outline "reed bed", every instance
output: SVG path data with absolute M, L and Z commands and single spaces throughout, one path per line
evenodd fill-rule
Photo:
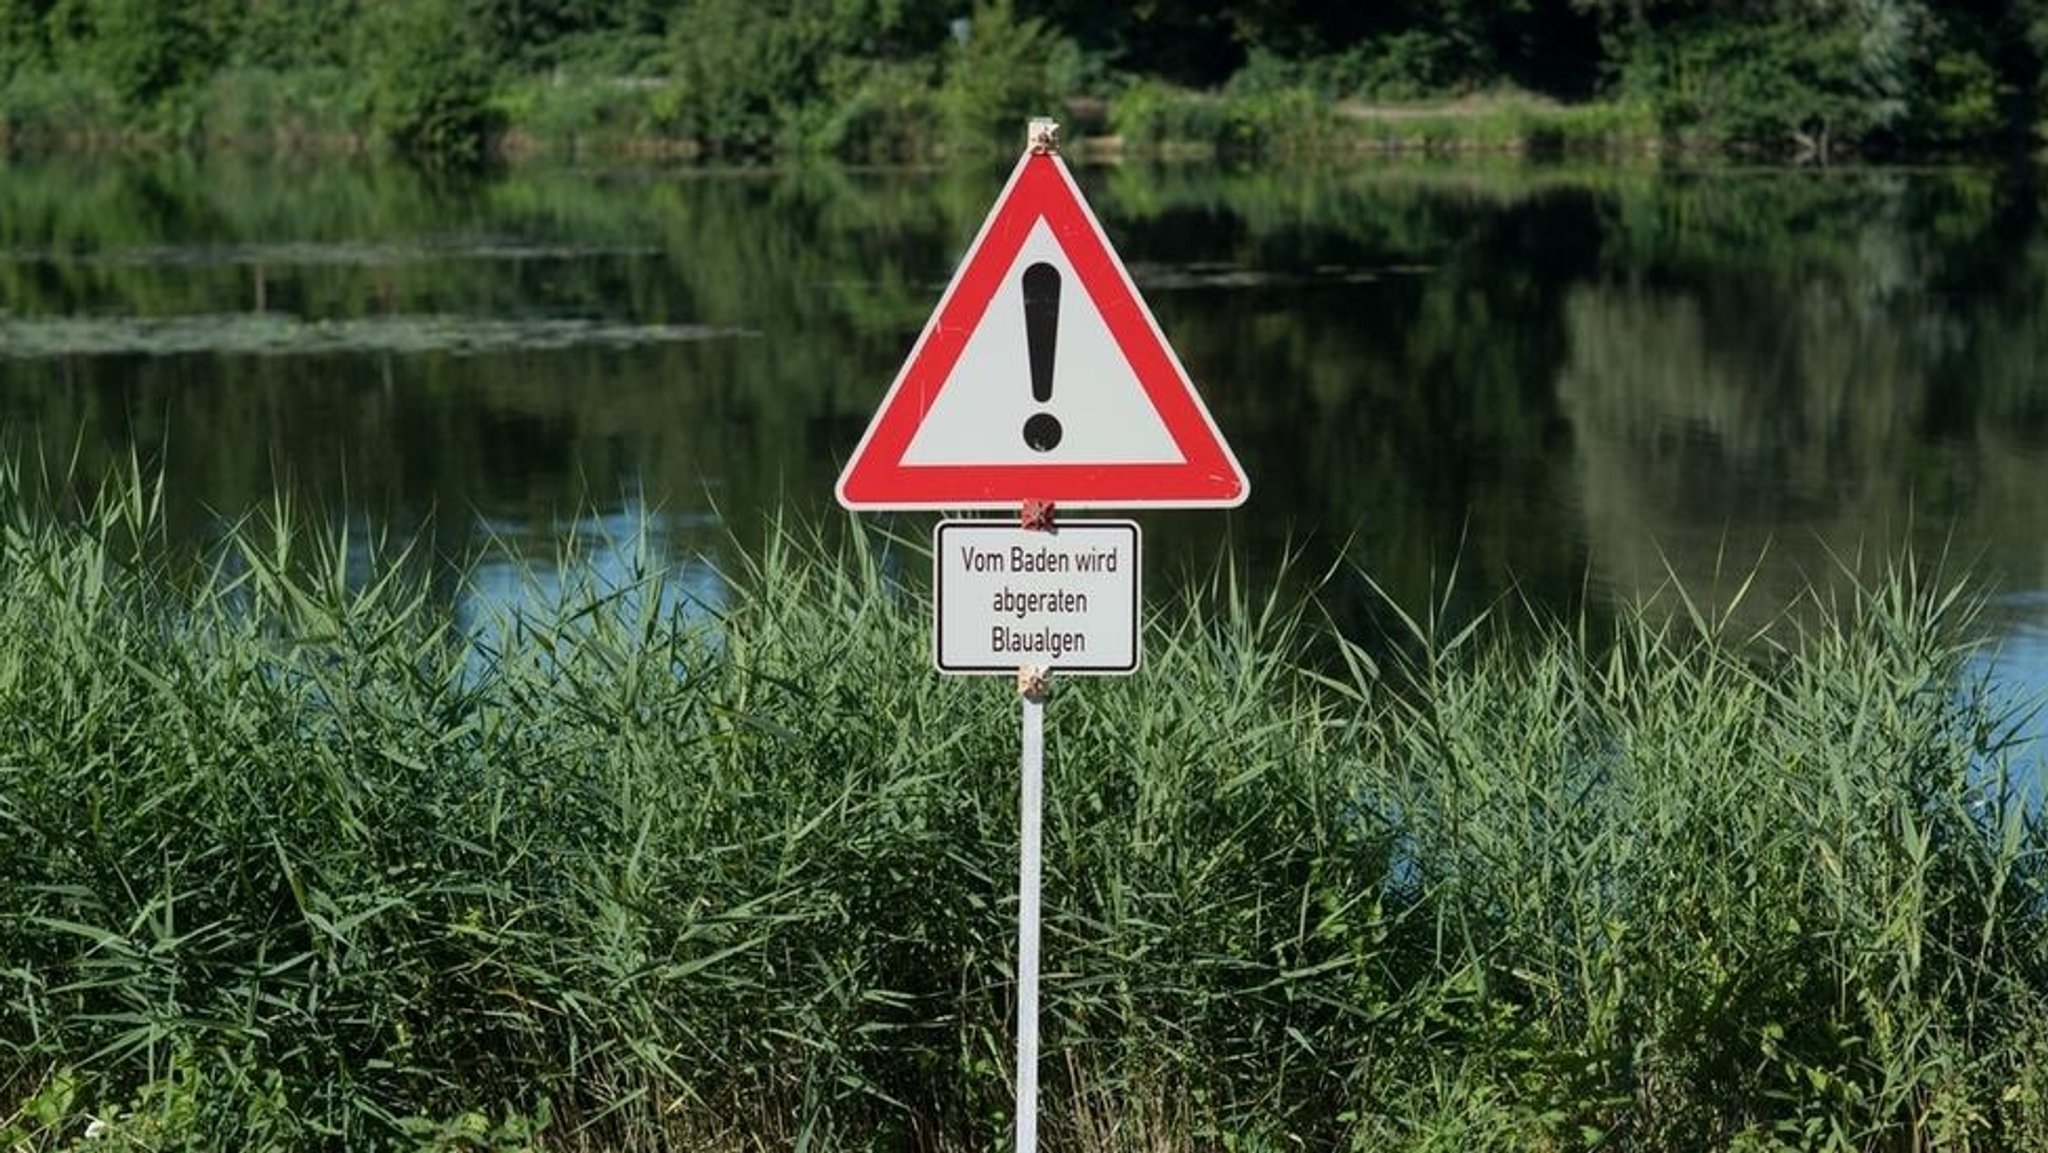
M 199 575 L 166 562 L 152 486 L 132 480 L 69 513 L 0 484 L 0 1149 L 971 1149 L 999 1147 L 1009 1126 L 1017 708 L 1009 685 L 930 672 L 916 548 L 872 533 L 772 529 L 719 610 L 682 601 L 653 561 L 617 583 L 575 582 L 487 629 L 461 628 L 402 550 L 363 569 L 346 541 L 275 514 L 240 527 Z M 1905 564 L 1753 635 L 1682 599 L 1602 627 L 1518 622 L 1512 642 L 1486 621 L 1451 631 L 1420 610 L 1391 638 L 1342 637 L 1307 603 L 1258 596 L 1224 576 L 1154 609 L 1140 676 L 1062 685 L 1048 711 L 1045 1145 L 1058 1150 L 2028 1148 L 2048 1141 L 2048 984 L 2044 986 L 2042 836 L 1994 697 L 1963 682 L 1971 600 Z

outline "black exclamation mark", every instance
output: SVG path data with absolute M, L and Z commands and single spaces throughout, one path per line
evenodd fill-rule
M 1026 268 L 1022 278 L 1026 334 L 1033 397 L 1041 405 L 1051 401 L 1061 282 L 1061 274 L 1057 268 L 1047 262 L 1037 262 Z M 1048 412 L 1039 412 L 1028 418 L 1023 427 L 1024 443 L 1037 452 L 1049 452 L 1059 444 L 1063 431 L 1059 420 Z

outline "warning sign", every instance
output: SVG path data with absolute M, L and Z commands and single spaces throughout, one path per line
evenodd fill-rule
M 1242 503 L 1250 490 L 1242 470 L 1058 155 L 1028 152 L 1017 166 L 839 480 L 838 500 L 850 509 L 1017 508 L 1024 500 L 1049 500 L 1063 507 L 1228 507 Z

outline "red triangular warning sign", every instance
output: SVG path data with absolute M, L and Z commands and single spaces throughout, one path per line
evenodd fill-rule
M 1248 481 L 1058 155 L 1029 153 L 1019 162 L 837 483 L 838 501 L 849 509 L 1017 508 L 1026 500 L 1048 500 L 1067 507 L 1231 507 L 1247 499 Z

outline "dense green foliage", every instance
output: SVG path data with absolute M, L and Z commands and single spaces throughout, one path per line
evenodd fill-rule
M 1292 95 L 1286 118 L 1321 117 L 1374 102 L 1434 99 L 1511 89 L 1574 102 L 1598 96 L 1642 111 L 1612 128 L 1609 143 L 1656 138 L 1826 156 L 1842 148 L 1893 149 L 1985 144 L 2029 132 L 2040 117 L 2048 6 L 2037 0 L 1429 0 L 1337 5 L 1264 0 L 1132 5 L 1036 0 L 311 0 L 0 0 L 0 132 L 15 139 L 109 137 L 196 139 L 280 135 L 297 142 L 378 136 L 419 155 L 475 154 L 504 117 L 526 139 L 569 146 L 654 140 L 725 155 L 806 149 L 867 158 L 1012 140 L 1026 115 L 1068 107 L 1081 128 L 1097 129 L 1135 84 L 1170 93 L 1199 123 L 1201 103 Z M 292 94 L 275 125 L 250 106 L 252 72 Z M 47 116 L 53 87 L 90 89 L 85 119 Z M 1264 137 L 1222 131 L 1202 140 L 1221 147 L 1264 147 Z
M 904 545 L 859 533 L 835 548 L 779 532 L 715 604 L 679 596 L 657 565 L 566 588 L 518 616 L 456 626 L 435 609 L 403 556 L 352 569 L 346 542 L 305 537 L 284 510 L 240 530 L 197 583 L 162 564 L 155 488 L 130 480 L 83 509 L 39 515 L 8 478 L 0 538 L 0 980 L 0 1138 L 11 1148 L 72 1148 L 92 1125 L 125 1148 L 985 1148 L 1006 1126 L 1014 865 L 1014 698 L 1007 684 L 932 676 Z M 1492 645 L 1486 624 L 1448 634 L 1424 613 L 1388 644 L 1360 645 L 1280 602 L 1248 601 L 1226 580 L 1156 613 L 1141 676 L 1063 686 L 1049 710 L 1046 1101 L 1051 1148 L 1707 1148 L 2036 1147 L 2048 1134 L 2048 930 L 2040 827 L 2000 745 L 1998 708 L 1960 676 L 1969 605 L 1909 568 L 1747 635 L 1721 610 L 1680 600 L 1629 618 L 1612 636 L 1546 629 L 1541 644 Z
M 417 154 L 454 159 L 476 159 L 495 119 L 488 105 L 491 82 L 490 69 L 458 0 L 424 0 L 420 3 L 386 6 L 371 15 L 362 34 L 368 47 L 372 121 L 379 132 L 403 150 Z

